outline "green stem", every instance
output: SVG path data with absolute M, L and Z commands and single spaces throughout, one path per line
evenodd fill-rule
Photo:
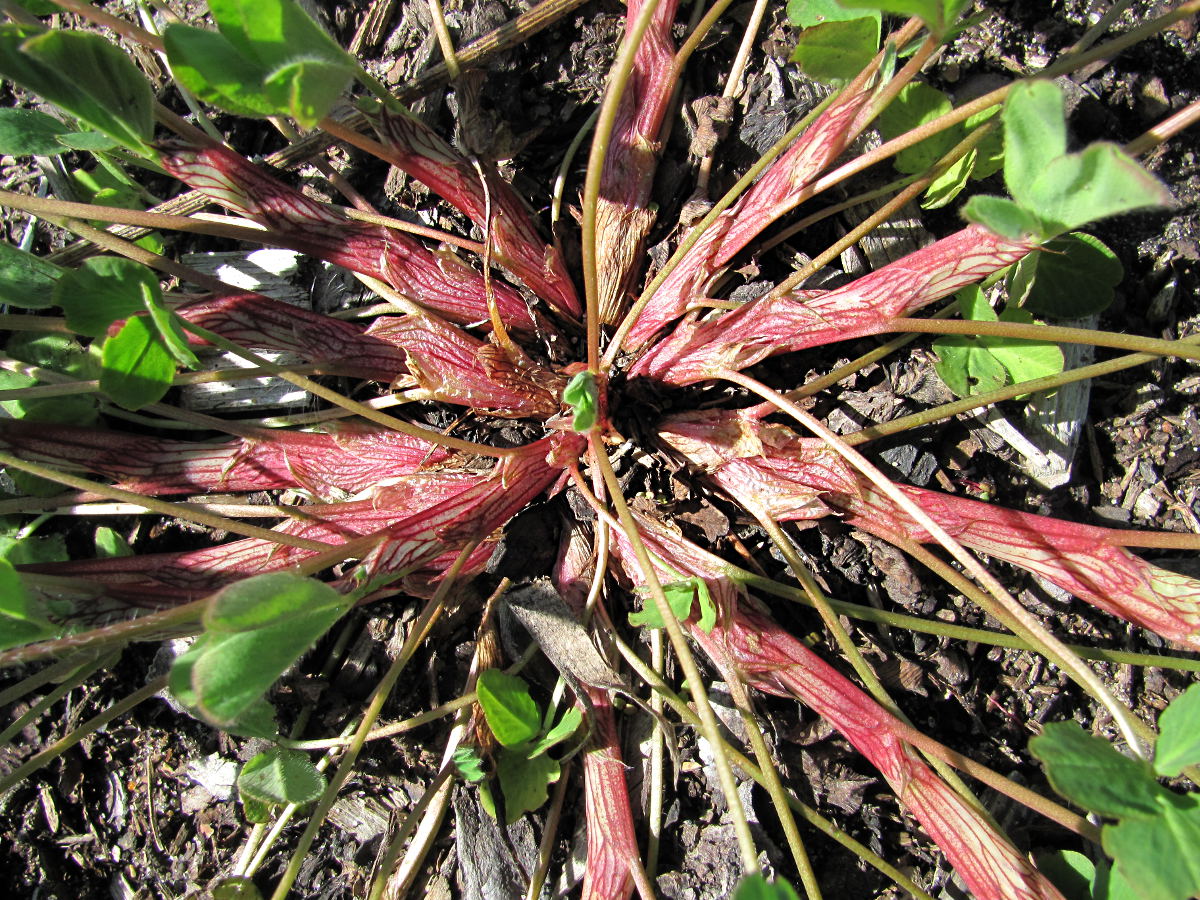
M 26 461 L 8 453 L 0 452 L 0 465 L 13 468 L 80 490 L 139 506 L 149 511 L 241 535 L 306 550 L 323 551 L 330 550 L 332 545 L 246 524 L 229 518 L 203 512 L 193 507 L 164 501 Z
M 734 677 L 727 682 L 731 698 L 740 712 L 753 753 L 763 778 L 763 782 L 778 817 L 807 896 L 812 900 L 822 900 L 822 894 L 802 837 L 797 827 L 786 790 L 780 780 L 778 770 L 753 710 L 749 693 L 740 678 Z
M 6 707 L 16 700 L 24 697 L 46 684 L 69 676 L 71 672 L 86 664 L 85 659 L 95 658 L 97 654 L 83 651 L 57 661 L 41 669 L 0 693 L 0 707 Z
M 88 736 L 98 731 L 112 721 L 166 688 L 168 679 L 165 675 L 152 681 L 81 725 L 31 758 L 0 780 L 0 795 L 4 794 L 31 774 L 37 771 L 79 743 Z
M 887 330 L 893 332 L 910 332 L 940 334 L 999 337 L 1034 341 L 1082 344 L 1134 351 L 1168 357 L 1172 356 L 1200 361 L 1200 348 L 1181 340 L 1166 340 L 1081 328 L 997 321 L 930 319 L 898 317 L 889 321 Z
M 200 630 L 200 621 L 208 602 L 206 598 L 81 633 L 13 648 L 0 653 L 0 669 L 37 661 L 49 657 L 86 649 L 91 652 L 99 652 L 108 646 L 123 645 L 135 640 L 156 640 L 196 633 Z
M 872 440 L 949 418 L 973 410 L 1025 395 L 1054 389 L 1066 384 L 1108 375 L 1161 358 L 1157 353 L 1135 353 L 1105 361 L 1018 383 L 975 395 L 865 428 L 842 438 L 848 445 L 857 446 Z M 1177 342 L 1194 345 L 1200 344 L 1200 335 L 1192 335 Z M 794 393 L 790 397 L 798 400 Z
M 981 629 L 913 616 L 848 602 L 831 599 L 830 604 L 840 614 L 862 621 L 899 628 L 960 641 L 1012 649 L 1033 650 L 1032 646 L 1021 638 L 1012 634 Z M 1200 673 L 1200 659 L 1099 648 L 1068 644 L 1069 650 L 1081 658 L 1123 665 L 1154 666 L 1188 672 Z M 734 576 L 738 582 L 766 593 L 811 607 L 813 602 L 801 589 L 779 583 L 765 576 L 738 569 Z
M 99 669 L 113 664 L 117 658 L 114 654 L 99 657 L 79 667 L 52 690 L 42 697 L 0 733 L 0 746 L 6 745 L 29 724 L 42 715 L 47 709 L 81 684 Z
M 625 501 L 620 484 L 595 433 L 589 435 L 592 459 L 601 473 L 625 535 L 633 550 L 647 588 L 657 608 L 685 679 L 690 687 L 702 724 L 701 731 L 710 744 L 714 757 L 714 763 L 736 833 L 745 875 L 758 871 L 757 854 L 721 734 L 720 726 L 704 688 L 705 684 L 680 624 L 666 597 L 649 553 L 637 529 L 637 524 Z
M 981 608 L 1018 634 L 1030 639 L 1022 623 L 1013 619 L 1005 609 L 999 607 L 983 592 L 962 575 L 922 545 L 909 541 L 905 541 L 896 545 L 916 559 Z M 1073 669 L 1053 647 L 1044 648 L 1035 644 L 1032 650 L 1041 654 L 1052 663 L 1067 672 L 1084 690 L 1088 690 L 1088 685 L 1082 683 L 1072 675 Z M 1150 727 L 1135 717 L 1131 717 L 1132 729 L 1147 746 L 1153 747 L 1156 737 Z
M 762 383 L 740 373 L 727 371 L 721 377 L 758 394 L 790 416 L 823 441 L 863 475 L 886 497 L 927 532 L 996 600 L 1013 622 L 1020 625 L 1027 639 L 1033 641 L 1040 651 L 1050 656 L 1080 683 L 1112 716 L 1133 752 L 1140 758 L 1145 758 L 1147 752 L 1140 739 L 1134 716 L 1112 693 L 1093 671 L 1071 653 L 1060 640 L 1048 632 L 1038 619 L 1016 601 L 1000 582 L 923 510 L 862 455 L 848 446 L 817 419 Z
M 788 805 L 810 825 L 857 856 L 918 900 L 933 900 L 902 872 L 865 846 L 851 837 L 841 828 L 824 817 L 789 793 L 787 797 Z M 634 672 L 660 696 L 685 723 L 698 732 L 703 733 L 703 723 L 700 717 L 685 700 L 677 694 L 624 642 L 615 633 L 610 635 L 611 642 Z M 766 787 L 766 775 L 750 758 L 729 746 L 726 751 L 739 769 L 756 782 Z
M 914 731 L 911 722 L 897 703 L 893 700 L 866 661 L 837 616 L 830 602 L 796 551 L 794 546 L 777 522 L 760 509 L 752 509 L 753 514 L 787 562 L 790 569 L 817 610 L 826 627 L 833 636 L 839 648 L 873 698 L 897 720 Z M 929 761 L 942 777 L 957 791 L 964 800 L 999 830 L 999 826 L 978 799 L 952 770 L 939 759 L 933 758 Z
M 414 654 L 444 610 L 445 601 L 451 590 L 457 585 L 458 575 L 477 543 L 471 542 L 463 549 L 440 582 L 436 591 L 414 623 L 396 658 L 377 686 L 350 743 L 340 761 L 337 769 L 319 800 L 303 833 L 298 841 L 285 871 L 271 896 L 271 900 L 284 900 L 294 883 L 306 855 L 345 782 L 350 776 L 367 737 L 397 681 Z

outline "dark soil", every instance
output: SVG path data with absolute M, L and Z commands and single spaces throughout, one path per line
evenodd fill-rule
M 248 832 L 231 785 L 237 764 L 257 752 L 257 745 L 225 736 L 155 698 L 94 734 L 0 799 L 0 867 L 14 897 L 202 897 L 233 867 Z M 1069 486 L 1044 489 L 1022 474 L 1018 452 L 971 416 L 909 433 L 872 449 L 902 479 L 1019 508 L 1097 523 L 1190 532 L 1200 531 L 1200 375 L 1191 363 L 1167 359 L 1093 384 L 1089 415 Z M 915 724 L 948 745 L 1044 792 L 1050 790 L 1025 748 L 1043 721 L 1074 718 L 1102 735 L 1113 731 L 1066 677 L 1034 655 L 870 626 L 850 630 Z M 502 159 L 536 209 L 545 209 L 561 155 L 598 101 L 620 32 L 623 6 L 595 1 L 491 64 L 481 85 L 482 126 L 465 136 Z M 1146 164 L 1176 192 L 1175 210 L 1119 217 L 1092 229 L 1119 255 L 1127 274 L 1099 327 L 1174 338 L 1200 331 L 1200 139 L 1193 129 L 1151 153 Z M 760 709 L 784 777 L 805 800 L 940 896 L 959 896 L 943 861 L 867 764 L 824 724 L 793 703 L 760 697 Z M 385 836 L 436 771 L 446 726 L 436 723 L 399 738 L 371 743 L 309 856 L 292 896 L 335 899 L 363 896 Z M 1189 20 L 1106 64 L 1091 66 L 1071 78 L 1072 130 L 1077 140 L 1129 141 L 1200 94 L 1200 41 Z M 284 682 L 275 698 L 286 720 L 317 699 L 307 735 L 336 735 L 357 713 L 404 636 L 413 609 L 399 599 L 356 612 Z M 1018 0 L 954 42 L 927 77 L 961 101 L 1052 60 L 1080 36 L 1106 3 Z M 888 547 L 829 519 L 795 538 L 830 595 L 982 628 L 997 625 Z M 668 807 L 658 887 L 665 898 L 726 897 L 738 867 L 735 844 L 704 748 L 681 732 L 683 768 Z M 544 825 L 539 816 L 500 838 L 470 792 L 459 790 L 455 825 L 446 828 L 417 888 L 430 896 L 515 897 Z M 717 147 L 712 192 L 717 197 L 749 162 L 821 95 L 785 64 L 791 33 L 778 6 L 768 16 L 748 77 L 749 91 Z M 761 531 L 674 466 L 647 467 L 630 458 L 621 473 L 630 495 L 647 492 L 696 538 L 731 558 L 783 573 Z M 836 428 L 893 418 L 947 399 L 924 349 L 866 369 L 819 400 L 817 408 Z M 0 748 L 0 769 L 7 771 L 143 684 L 165 664 L 154 648 L 135 645 Z M 457 695 L 474 646 L 476 614 L 466 613 L 444 622 L 385 707 L 383 721 L 398 721 Z M 1057 632 L 1083 644 L 1152 652 L 1168 650 L 1161 641 L 1000 565 L 1009 588 Z M 373 72 L 396 84 L 439 58 L 423 0 L 401 3 L 380 41 L 361 51 Z M 565 499 L 528 511 L 513 524 L 491 576 L 528 577 L 546 573 Z M 463 226 L 422 189 L 353 152 L 334 158 L 385 212 L 397 201 L 447 227 Z M 650 242 L 670 241 L 695 177 L 688 149 L 699 120 L 677 117 L 659 174 L 660 229 Z M 896 889 L 837 846 L 805 830 L 818 876 L 828 897 L 890 897 Z M 1149 723 L 1191 677 L 1169 670 L 1100 664 L 1101 672 Z M 743 4 L 695 58 L 685 79 L 682 106 L 718 93 L 750 7 Z M 798 253 L 815 253 L 854 224 L 838 218 L 751 261 L 731 287 L 735 295 L 786 274 Z M 1077 838 L 986 792 L 984 799 L 1022 849 L 1080 848 Z M 773 363 L 766 373 L 797 380 L 827 371 L 872 345 L 863 341 Z M 580 871 L 582 790 L 570 789 L 551 873 Z M 783 876 L 797 880 L 766 796 L 746 789 L 760 844 Z M 490 0 L 467 12 L 447 9 L 460 45 L 520 11 Z M 437 91 L 419 104 L 421 114 L 450 134 L 460 102 L 453 92 Z M 262 124 L 239 122 L 232 143 L 247 154 L 271 152 L 281 141 Z M 347 46 L 367 13 L 366 0 L 340 6 L 326 20 Z M 810 611 L 776 605 L 773 612 L 798 635 L 820 630 Z M 10 190 L 37 179 L 22 162 L 5 158 L 0 178 Z M 922 216 L 923 226 L 937 236 L 960 224 L 953 210 Z M 255 879 L 266 890 L 280 875 L 288 854 L 276 851 Z M 644 727 L 630 711 L 626 759 L 636 759 Z M 25 712 L 50 689 L 44 686 L 10 706 L 4 724 Z M 1159 565 L 1198 568 L 1178 554 L 1146 551 Z M 290 848 L 305 824 L 302 816 L 284 829 L 275 847 Z M 12 215 L 4 223 L 8 240 L 20 240 L 26 220 Z M 575 199 L 586 152 L 577 157 L 566 199 Z M 43 225 L 36 234 L 42 250 L 62 242 Z M 828 659 L 838 658 L 831 641 L 818 633 L 815 646 Z M 569 896 L 577 876 L 564 875 L 553 886 Z M 1138 3 L 1138 21 L 1166 4 Z M 641 770 L 629 771 L 637 811 Z M 463 859 L 467 846 L 497 858 Z M 667 408 L 674 398 L 635 398 Z M 146 535 L 132 520 L 113 527 Z M 561 227 L 570 255 L 574 226 Z M 1003 409 L 1019 422 L 1021 403 Z M 6 672 L 10 684 L 31 671 Z

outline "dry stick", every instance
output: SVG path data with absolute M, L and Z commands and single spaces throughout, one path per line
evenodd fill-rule
M 100 392 L 100 380 L 75 381 L 67 380 L 58 383 L 38 385 L 22 388 L 0 390 L 0 401 L 76 395 Z M 221 383 L 260 378 L 271 373 L 253 368 L 227 370 L 204 370 L 177 374 L 171 381 L 173 386 Z M 288 366 L 287 370 L 304 375 L 322 374 L 327 375 L 340 375 L 344 372 L 335 367 Z M 4 360 L 0 360 L 0 367 L 12 371 L 19 371 Z M 41 370 L 41 375 L 32 371 L 23 373 L 42 378 L 46 370 Z M 345 374 L 353 371 L 347 368 Z M 34 370 L 40 367 L 27 367 Z
M 754 392 L 773 403 L 825 442 L 876 486 L 879 490 L 937 540 L 1005 609 L 1030 635 L 1035 635 L 1040 646 L 1060 658 L 1055 661 L 1073 676 L 1110 712 L 1133 752 L 1140 758 L 1146 758 L 1147 752 L 1141 741 L 1133 717 L 1094 672 L 1078 659 L 1031 614 L 1013 598 L 994 576 L 861 454 L 849 447 L 818 420 L 763 384 L 743 374 L 726 370 L 721 377 Z
M 213 236 L 228 237 L 233 239 L 262 242 L 265 234 L 264 229 L 218 223 L 186 216 L 67 201 L 28 195 L 0 189 L 0 205 L 41 216 L 61 216 L 141 226 L 147 229 L 163 228 Z
M 367 742 L 396 736 L 433 722 L 472 704 L 477 700 L 477 694 L 470 692 L 427 711 L 393 724 L 378 727 L 369 732 L 365 739 Z M 305 740 L 280 740 L 280 745 L 292 749 L 307 751 L 331 749 L 345 746 L 353 742 L 353 737 L 347 737 Z
M 22 764 L 0 781 L 0 795 L 4 794 L 26 777 L 49 763 L 110 722 L 166 688 L 168 680 L 166 675 L 151 682 L 87 721 Z
M 444 610 L 446 597 L 457 584 L 458 576 L 478 541 L 471 541 L 466 545 L 445 574 L 436 591 L 413 624 L 408 636 L 391 666 L 378 683 L 353 737 L 352 743 L 348 745 L 335 773 L 314 809 L 309 821 L 270 900 L 284 900 L 298 875 L 304 859 L 340 790 L 352 772 L 367 735 L 370 731 L 403 670 Z
M 377 875 L 373 878 L 369 894 L 374 899 L 386 890 L 392 898 L 406 893 L 440 827 L 450 800 L 449 786 L 445 782 L 427 789 L 415 808 L 409 812 L 397 833 L 391 840 L 382 856 L 378 858 Z M 467 732 L 471 716 L 470 711 L 464 708 L 458 712 L 443 749 L 438 778 L 454 770 L 453 759 Z M 506 576 L 499 583 L 485 602 L 482 618 L 476 633 L 483 633 L 494 613 L 496 601 L 508 590 L 511 583 Z M 476 688 L 480 664 L 481 642 L 477 641 L 466 678 L 465 688 L 473 694 Z M 414 827 L 418 827 L 418 831 L 407 851 L 400 867 L 395 864 Z
M 107 497 L 144 508 L 148 511 L 193 522 L 248 537 L 311 551 L 325 551 L 331 549 L 332 545 L 255 526 L 193 508 L 147 496 L 29 462 L 5 452 L 0 452 L 0 465 L 17 469 L 80 490 Z
M 538 863 L 531 877 L 525 895 L 525 900 L 536 900 L 540 897 L 552 861 L 565 801 L 566 791 L 573 775 L 572 766 L 573 760 L 569 759 L 561 767 L 558 781 L 547 813 L 544 827 L 538 850 Z M 644 896 L 649 900 L 654 897 L 653 891 Z
M 818 180 L 812 187 L 812 194 L 819 193 L 927 138 L 1004 101 L 1015 82 L 989 93 L 943 115 L 854 159 Z M 1105 44 L 1080 54 L 1064 58 L 1036 74 L 1036 78 L 1053 78 L 1071 71 L 1093 61 L 1106 59 L 1179 21 L 1200 12 L 1200 0 L 1190 0 L 1171 11 L 1120 36 Z
M 586 315 L 587 366 L 590 372 L 599 373 L 601 368 L 599 345 L 600 335 L 600 311 L 597 248 L 597 209 L 604 167 L 619 108 L 634 64 L 637 51 L 661 0 L 646 0 L 630 30 L 623 40 L 607 79 L 605 92 L 594 131 L 585 178 L 582 201 L 581 246 Z
M 766 0 L 756 0 L 736 55 L 732 63 L 721 95 L 722 99 L 732 100 L 742 89 L 742 83 L 745 69 L 756 40 L 767 6 Z M 715 156 L 715 146 L 701 159 L 697 175 L 696 189 L 700 194 L 707 196 L 712 167 Z
M 123 503 L 79 502 L 83 494 L 73 493 L 50 498 L 17 498 L 21 500 L 32 500 L 40 502 L 22 504 L 9 501 L 0 502 L 0 516 L 15 513 L 51 512 L 79 516 L 125 516 L 142 514 L 147 511 L 138 505 Z M 302 507 L 290 507 L 271 505 L 202 502 L 194 501 L 178 501 L 179 506 L 230 517 L 247 518 L 294 518 L 298 521 L 307 521 Z

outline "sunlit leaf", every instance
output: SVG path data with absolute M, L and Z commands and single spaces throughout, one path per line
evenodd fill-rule
M 1192 684 L 1187 690 L 1173 700 L 1161 715 L 1159 721 L 1160 736 L 1155 746 L 1154 767 L 1159 776 L 1176 777 L 1185 767 L 1200 763 L 1200 684 Z
M 1008 273 L 1007 284 L 1010 301 L 1035 314 L 1067 318 L 1078 318 L 1102 311 L 1112 303 L 1115 288 L 1124 277 L 1124 269 L 1114 253 L 1098 239 L 1090 235 L 1076 232 L 1048 242 L 1040 251 L 1027 255 Z
M 248 797 L 273 805 L 302 804 L 316 800 L 325 789 L 326 779 L 316 768 L 307 754 L 300 751 L 274 747 L 255 756 L 246 762 L 238 776 L 237 787 L 243 800 Z
M 49 30 L 36 35 L 17 26 L 0 26 L 0 76 L 8 78 L 63 109 L 71 115 L 138 153 L 146 153 L 153 134 L 153 94 L 148 82 L 126 53 L 97 34 L 80 31 Z
M 495 669 L 488 669 L 480 674 L 477 685 L 477 694 L 489 726 L 499 743 L 505 746 L 512 746 L 531 740 L 540 730 L 540 715 L 536 704 L 530 695 L 528 686 L 524 680 Z
M 127 320 L 119 332 L 104 342 L 100 386 L 105 395 L 126 409 L 136 410 L 160 400 L 170 388 L 176 369 L 175 361 L 163 344 L 158 334 L 145 317 L 136 316 Z

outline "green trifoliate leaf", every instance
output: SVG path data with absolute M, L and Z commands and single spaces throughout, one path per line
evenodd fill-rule
M 938 358 L 935 368 L 939 376 L 956 395 L 965 397 L 1000 388 L 1010 381 L 1016 383 L 1054 374 L 1062 370 L 1064 361 L 1061 350 L 1056 343 L 995 336 L 948 335 L 933 342 L 933 349 Z M 1005 321 L 1024 324 L 1033 324 L 1033 317 L 1020 309 L 1007 309 L 998 317 L 992 309 L 983 293 L 976 285 L 960 291 L 957 296 L 964 319 L 979 321 Z
M 759 872 L 744 878 L 740 881 L 733 894 L 733 900 L 799 900 L 797 893 L 786 880 L 778 879 L 772 882 Z
M 55 285 L 65 270 L 38 257 L 0 241 L 0 302 L 26 308 L 44 308 L 52 305 Z
M 221 32 L 217 34 L 185 26 L 170 26 L 163 36 L 169 58 L 179 80 L 202 99 L 242 115 L 290 114 L 308 128 L 314 125 L 330 111 L 360 69 L 355 61 L 292 0 L 213 0 L 208 4 Z
M 269 626 L 301 622 L 313 616 L 340 616 L 349 606 L 347 598 L 325 583 L 287 573 L 269 573 L 238 582 L 213 596 L 202 618 L 206 632 L 220 634 L 247 632 Z
M 988 336 L 982 339 L 986 348 L 1005 368 L 1013 384 L 1040 378 L 1061 372 L 1064 365 L 1064 357 L 1061 349 L 1056 343 L 994 336 Z M 1022 324 L 1035 324 L 1034 317 L 1022 309 L 1006 308 L 998 317 L 998 321 Z
M 117 558 L 134 556 L 134 552 L 128 542 L 117 532 L 110 528 L 102 526 L 97 528 L 94 536 L 97 558 Z
M 160 400 L 171 387 L 176 368 L 175 360 L 163 344 L 158 333 L 144 316 L 136 316 L 128 319 L 116 335 L 105 340 L 102 352 L 101 391 L 120 406 L 135 411 Z
M 1157 206 L 1170 206 L 1173 202 L 1169 190 L 1114 144 L 1098 143 L 1089 146 L 1079 153 L 1066 155 L 1050 162 L 1028 190 L 1030 208 L 1044 220 L 1052 233 L 1061 233 L 1099 219 L 1138 209 Z
M 530 758 L 540 756 L 559 743 L 574 734 L 582 723 L 582 713 L 574 706 L 565 711 L 562 717 L 547 733 L 534 743 L 529 753 Z
M 527 683 L 519 677 L 510 675 L 496 669 L 489 669 L 480 674 L 477 685 L 477 695 L 489 726 L 499 743 L 505 746 L 515 746 L 531 740 L 540 730 L 540 716 L 536 703 L 530 695 Z
M 1186 766 L 1200 764 L 1200 684 L 1193 684 L 1182 694 L 1174 699 L 1160 717 L 1159 722 L 1160 736 L 1155 747 L 1154 768 L 1158 775 L 1175 778 Z
M 200 99 L 238 115 L 264 117 L 283 112 L 271 98 L 267 97 L 263 82 L 266 72 L 260 65 L 244 57 L 223 34 L 185 25 L 169 25 L 164 32 L 163 39 L 174 74 L 181 84 Z
M 1066 318 L 1078 318 L 1102 311 L 1111 304 L 1115 287 L 1124 277 L 1124 269 L 1114 253 L 1098 239 L 1088 234 L 1076 232 L 1046 243 L 1041 250 L 1028 254 L 1011 269 L 1007 277 L 1007 286 L 1010 302 L 1034 314 Z
M 877 126 L 886 141 L 894 138 L 952 111 L 952 103 L 942 92 L 924 83 L 913 82 L 903 88 L 894 102 L 883 110 L 877 120 Z M 894 165 L 898 171 L 905 174 L 916 174 L 926 171 L 962 138 L 961 126 L 941 131 L 902 151 L 894 157 Z
M 105 134 L 137 153 L 148 156 L 153 133 L 153 95 L 150 85 L 125 52 L 96 34 L 78 31 L 51 30 L 34 34 L 14 25 L 0 26 L 0 76 L 8 78 L 61 108 L 80 121 Z
M 1003 128 L 994 126 L 989 132 L 976 146 L 976 161 L 971 173 L 971 179 L 982 179 L 1002 170 L 1004 163 L 1004 135 Z M 969 133 L 984 125 L 1001 113 L 1000 107 L 991 107 L 968 118 L 963 124 L 964 130 Z
M 1066 155 L 1067 135 L 1062 90 L 1049 81 L 1032 81 L 1013 84 L 1003 109 L 1004 142 L 1005 146 L 1004 176 L 1007 189 L 1014 199 L 1025 208 L 1036 208 L 1031 188 L 1052 161 Z
M 452 761 L 461 776 L 469 783 L 478 783 L 486 777 L 486 772 L 481 758 L 477 750 L 473 747 L 459 747 L 453 754 Z
M 250 798 L 273 805 L 302 804 L 318 799 L 326 787 L 326 780 L 313 764 L 308 755 L 300 751 L 274 747 L 250 759 L 243 767 L 237 779 L 238 790 L 243 799 Z
M 803 27 L 790 59 L 808 76 L 815 80 L 828 83 L 852 79 L 869 62 L 878 50 L 881 26 L 879 16 L 860 17 L 856 11 L 849 20 L 829 20 Z
M 531 758 L 523 753 L 521 748 L 505 748 L 499 752 L 497 762 L 497 775 L 503 795 L 507 822 L 510 824 L 526 813 L 534 811 L 544 805 L 548 797 L 548 786 L 559 779 L 561 771 L 560 764 L 551 757 L 544 755 Z
M 60 142 L 59 136 L 73 131 L 72 127 L 49 115 L 35 110 L 10 108 L 0 109 L 0 153 L 16 156 L 29 155 L 47 156 L 65 152 L 68 148 Z
M 599 408 L 599 390 L 595 375 L 587 370 L 574 375 L 563 392 L 563 403 L 571 407 L 574 413 L 573 428 L 575 432 L 587 432 L 596 425 Z
M 716 610 L 705 580 L 699 577 L 692 578 L 668 584 L 662 586 L 668 605 L 678 620 L 685 621 L 691 617 L 694 604 L 699 602 L 700 614 L 697 624 L 706 633 L 711 632 L 716 620 Z M 653 599 L 647 597 L 642 611 L 629 614 L 630 625 L 654 628 L 664 628 L 665 624 Z
M 40 609 L 28 592 L 20 576 L 7 559 L 0 558 L 0 650 L 30 643 L 57 635 L 59 630 L 48 622 Z
M 1048 238 L 1104 217 L 1151 206 L 1169 205 L 1172 201 L 1168 190 L 1114 144 L 1094 143 L 1078 153 L 1067 153 L 1067 134 L 1062 90 L 1046 80 L 1015 84 L 1006 101 L 1003 115 L 1005 152 L 1004 171 L 1006 186 L 1019 206 L 1040 221 L 1040 234 Z M 969 217 L 992 226 L 977 212 Z
M 968 4 L 968 0 L 839 0 L 843 6 L 852 9 L 870 9 L 905 17 L 919 17 L 935 35 L 943 35 L 947 32 L 964 9 Z
M 1010 199 L 991 195 L 977 195 L 970 198 L 963 208 L 963 216 L 970 222 L 981 225 L 1002 237 L 1013 240 L 1039 235 L 1042 229 L 1042 224 L 1039 218 Z
M 1030 751 L 1045 764 L 1047 775 L 1055 790 L 1075 803 L 1102 815 L 1111 817 L 1154 818 L 1160 813 L 1160 803 L 1169 793 L 1156 782 L 1149 764 L 1122 754 L 1106 741 L 1087 733 L 1074 721 L 1047 724 L 1041 735 L 1030 740 Z
M 102 337 L 112 324 L 147 309 L 147 301 L 161 305 L 161 289 L 154 273 L 145 266 L 128 259 L 117 257 L 96 257 L 87 260 L 77 269 L 66 272 L 58 281 L 54 295 L 54 302 L 64 310 L 69 328 L 79 333 L 93 337 Z
M 351 601 L 339 595 L 323 583 L 282 572 L 248 578 L 224 589 L 213 597 L 206 618 L 212 625 L 186 654 L 176 660 L 171 673 L 171 692 L 209 721 L 222 727 L 240 726 L 243 732 L 271 730 L 270 708 L 262 698 L 271 685 L 347 611 Z M 255 601 L 262 601 L 267 610 L 260 614 L 254 610 Z
M 960 158 L 929 185 L 920 204 L 922 209 L 936 209 L 944 207 L 956 198 L 966 185 L 972 173 L 977 157 L 977 151 L 971 150 Z
M 1115 861 L 1115 871 L 1131 886 L 1135 886 L 1140 900 L 1188 900 L 1200 894 L 1200 801 L 1195 794 L 1180 796 L 1164 791 L 1156 799 L 1157 815 L 1149 818 L 1128 818 L 1115 825 L 1104 826 L 1101 837 L 1104 849 Z

